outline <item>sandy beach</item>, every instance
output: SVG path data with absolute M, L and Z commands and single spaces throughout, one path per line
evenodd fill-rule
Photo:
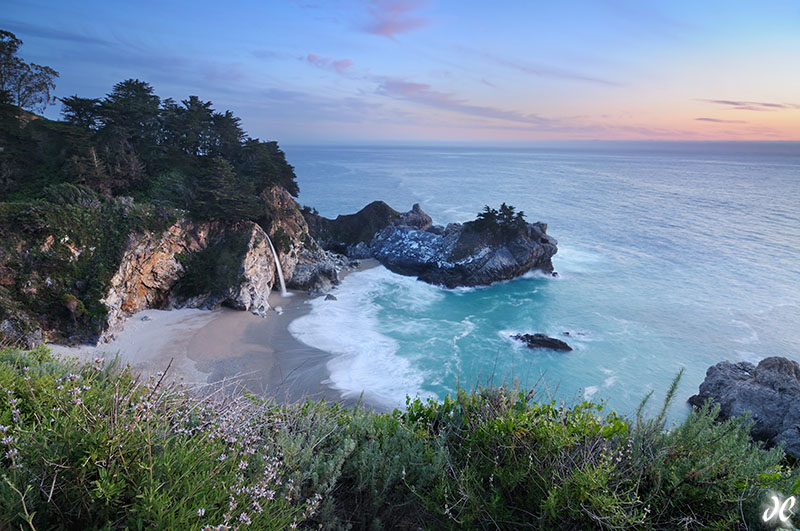
M 134 371 L 146 377 L 168 369 L 166 381 L 198 387 L 223 381 L 242 386 L 253 393 L 285 402 L 292 402 L 308 398 L 342 402 L 351 406 L 355 400 L 343 400 L 339 393 L 328 385 L 329 372 L 326 365 L 330 358 L 329 354 L 299 342 L 288 331 L 289 323 L 311 310 L 306 292 L 291 292 L 288 298 L 273 290 L 269 300 L 272 309 L 264 317 L 225 308 L 214 310 L 183 309 L 179 310 L 146 310 L 131 316 L 115 340 L 105 344 L 76 346 L 48 345 L 54 353 L 87 361 L 102 357 L 108 360 L 118 355 L 123 364 L 128 364 Z M 374 267 L 373 261 L 365 261 L 358 270 Z

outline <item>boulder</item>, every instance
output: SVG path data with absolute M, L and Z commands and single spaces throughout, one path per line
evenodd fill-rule
M 700 385 L 698 394 L 689 398 L 688 402 L 698 408 L 710 399 L 720 406 L 719 418 L 723 420 L 749 413 L 754 423 L 751 434 L 755 440 L 763 441 L 770 447 L 784 442 L 786 452 L 800 459 L 800 374 L 800 366 L 797 362 L 781 357 L 769 357 L 759 362 L 757 366 L 747 362 L 732 363 L 725 361 L 708 368 L 704 382 Z
M 573 349 L 565 342 L 555 338 L 550 337 L 539 333 L 534 334 L 516 334 L 511 336 L 512 339 L 518 340 L 524 342 L 530 348 L 542 348 L 563 351 L 572 351 Z
M 288 286 L 293 289 L 312 291 L 327 291 L 339 281 L 339 271 L 347 267 L 348 259 L 342 255 L 320 249 L 314 250 L 304 249 L 299 253 L 299 258 Z

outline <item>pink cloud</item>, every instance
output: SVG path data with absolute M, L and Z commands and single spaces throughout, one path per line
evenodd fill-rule
M 800 109 L 800 104 L 784 103 L 761 102 L 730 100 L 708 99 L 699 99 L 698 101 L 720 105 L 737 110 L 762 111 L 789 110 L 796 109 Z
M 337 60 L 331 58 L 318 55 L 313 53 L 309 53 L 306 59 L 309 63 L 320 68 L 333 71 L 340 75 L 349 75 L 349 69 L 355 64 L 352 60 L 348 58 Z
M 398 34 L 407 33 L 421 28 L 430 23 L 428 19 L 415 15 L 414 12 L 427 5 L 427 0 L 372 0 L 371 7 L 367 9 L 372 18 L 365 28 L 367 32 L 392 39 Z

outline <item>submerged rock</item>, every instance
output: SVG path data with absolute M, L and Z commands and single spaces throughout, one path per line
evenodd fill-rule
M 526 343 L 529 348 L 543 348 L 562 351 L 572 351 L 573 349 L 565 342 L 561 340 L 544 335 L 544 334 L 537 333 L 535 334 L 516 334 L 511 336 L 511 338 Z
M 687 402 L 698 408 L 710 399 L 720 406 L 719 418 L 723 420 L 749 413 L 754 423 L 751 434 L 755 440 L 767 442 L 767 446 L 775 446 L 783 441 L 787 453 L 800 458 L 800 374 L 800 366 L 797 362 L 781 357 L 769 357 L 759 362 L 757 366 L 747 362 L 732 363 L 727 361 L 716 364 L 708 369 L 704 382 L 700 385 L 698 394 L 689 398 Z

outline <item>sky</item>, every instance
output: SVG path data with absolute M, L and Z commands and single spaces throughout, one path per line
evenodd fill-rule
M 19 54 L 22 58 L 60 71 L 55 96 L 103 97 L 119 81 L 134 78 L 149 82 L 159 96 L 180 101 L 193 94 L 241 117 L 250 136 L 290 143 L 429 142 L 520 142 L 556 140 L 800 140 L 800 1 L 529 0 L 488 2 L 484 0 L 272 0 L 231 2 L 122 0 L 42 1 L 3 0 L 0 28 L 12 31 L 24 42 Z M 46 116 L 58 118 L 60 105 L 49 108 Z

